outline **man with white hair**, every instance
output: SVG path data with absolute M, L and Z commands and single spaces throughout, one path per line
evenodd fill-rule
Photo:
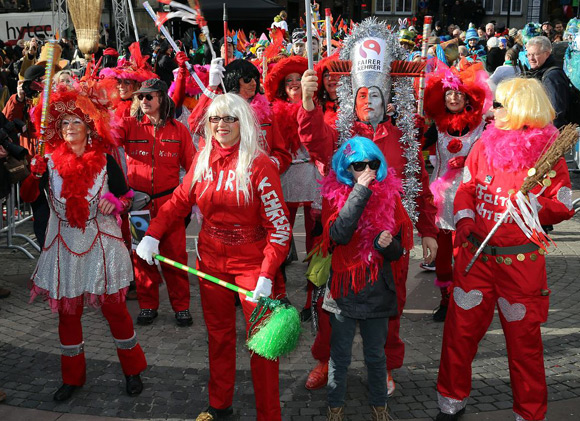
M 495 27 L 494 23 L 493 23 L 489 22 L 491 23 L 486 24 L 485 29 L 486 35 L 488 39 L 494 37 L 495 33 Z
M 552 45 L 549 39 L 544 36 L 538 36 L 529 40 L 526 46 L 526 53 L 530 66 L 530 70 L 525 73 L 527 77 L 538 79 L 542 84 L 556 112 L 556 117 L 554 121 L 554 125 L 559 128 L 568 123 L 566 115 L 569 101 L 569 84 L 568 79 L 562 68 L 557 65 L 552 53 Z

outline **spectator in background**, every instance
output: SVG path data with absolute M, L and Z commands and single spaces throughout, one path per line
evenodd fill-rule
M 155 71 L 161 80 L 165 82 L 169 86 L 173 80 L 173 70 L 177 68 L 178 66 L 173 59 L 172 55 L 173 53 L 173 49 L 165 39 L 160 45 Z
M 569 99 L 569 84 L 568 79 L 562 68 L 558 67 L 552 53 L 552 46 L 550 40 L 544 36 L 538 36 L 529 40 L 526 46 L 526 53 L 530 66 L 530 70 L 525 73 L 527 77 L 538 79 L 542 84 L 556 113 L 554 124 L 558 129 L 569 122 L 566 117 Z
M 552 40 L 554 33 L 553 28 L 551 22 L 547 21 L 543 23 L 541 28 L 542 32 L 542 35 L 547 37 L 550 40 Z
M 498 67 L 502 65 L 504 61 L 505 51 L 499 48 L 499 39 L 494 37 L 489 39 L 487 43 L 488 49 L 485 68 L 491 75 L 496 69 Z
M 495 94 L 495 90 L 501 81 L 511 78 L 519 76 L 521 72 L 520 68 L 518 65 L 518 52 L 513 49 L 508 49 L 505 54 L 505 60 L 503 64 L 497 68 L 490 77 L 488 83 L 491 89 Z
M 564 28 L 562 21 L 558 20 L 554 20 L 554 37 L 552 38 L 552 42 L 562 41 L 563 40 Z
M 487 39 L 494 37 L 495 31 L 495 27 L 494 23 L 489 22 L 491 23 L 486 24 L 485 28 L 485 32 L 487 37 Z

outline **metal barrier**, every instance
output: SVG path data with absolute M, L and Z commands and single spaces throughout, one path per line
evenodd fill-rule
M 16 233 L 16 228 L 20 225 L 32 218 L 32 211 L 29 204 L 25 204 L 20 202 L 19 186 L 12 184 L 10 195 L 0 200 L 1 208 L 6 208 L 6 223 L 4 226 L 4 218 L 0 219 L 0 235 L 6 235 L 6 245 L 0 244 L 0 248 L 18 250 L 24 253 L 29 259 L 36 259 L 24 246 L 14 244 L 12 239 L 17 238 L 22 239 L 36 251 L 40 252 L 41 250 L 37 243 L 27 235 Z

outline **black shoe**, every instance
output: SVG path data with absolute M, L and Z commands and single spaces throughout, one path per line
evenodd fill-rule
M 440 305 L 436 310 L 433 315 L 433 320 L 436 322 L 444 322 L 446 317 L 448 306 Z
M 464 414 L 465 410 L 465 407 L 455 414 L 446 414 L 440 411 L 438 415 L 436 416 L 435 421 L 457 421 Z
M 195 421 L 211 421 L 226 418 L 233 414 L 233 409 L 231 406 L 225 409 L 217 409 L 209 406 L 206 410 L 199 414 Z
M 139 374 L 135 375 L 127 375 L 125 376 L 126 380 L 126 391 L 129 396 L 136 396 L 140 394 L 143 390 L 143 384 Z
M 310 307 L 308 308 L 303 308 L 303 309 L 300 313 L 300 318 L 302 322 L 306 322 L 312 319 L 312 308 Z
M 175 315 L 176 321 L 178 326 L 182 327 L 191 326 L 193 323 L 192 317 L 188 309 L 185 309 L 187 310 L 176 312 Z
M 432 271 L 432 272 L 436 270 L 435 262 L 434 261 L 428 264 L 423 262 L 419 265 L 421 269 L 422 269 L 425 271 Z
M 53 400 L 59 402 L 67 401 L 80 386 L 76 386 L 67 384 L 63 384 L 55 393 L 53 397 Z
M 158 315 L 158 314 L 157 310 L 149 309 L 141 309 L 141 310 L 137 318 L 137 324 L 142 325 L 150 325 L 153 321 Z

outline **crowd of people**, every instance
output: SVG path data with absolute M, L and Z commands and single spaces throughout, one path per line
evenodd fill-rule
M 388 421 L 387 399 L 396 391 L 396 370 L 404 365 L 405 346 L 399 322 L 404 309 L 414 227 L 421 241 L 424 269 L 435 271 L 441 301 L 432 318 L 445 323 L 438 381 L 438 421 L 458 420 L 464 412 L 471 389 L 471 363 L 497 305 L 506 340 L 516 420 L 544 421 L 548 402 L 539 325 L 547 319 L 549 302 L 543 237 L 550 227 L 572 216 L 571 189 L 565 160 L 560 159 L 544 182 L 523 199 L 515 194 L 545 148 L 555 142 L 560 128 L 575 120 L 571 106 L 579 80 L 580 20 L 527 25 L 520 30 L 492 23 L 479 27 L 434 24 L 430 39 L 423 40 L 414 20 L 401 22 L 396 29 L 372 17 L 354 25 L 336 21 L 331 46 L 325 45 L 322 29 L 314 26 L 311 46 L 303 26 L 289 32 L 284 11 L 265 34 L 228 33 L 215 47 L 221 57 L 214 57 L 202 33 L 197 48 L 176 52 L 163 37 L 150 44 L 145 38 L 119 49 L 104 46 L 87 62 L 68 39 L 42 45 L 38 39 L 0 47 L 0 103 L 7 120 L 21 120 L 28 126 L 17 141 L 29 151 L 30 173 L 20 184 L 21 197 L 32 204 L 35 235 L 43 249 L 32 277 L 31 297 L 43 296 L 59 317 L 62 385 L 53 396 L 56 401 L 67 401 L 87 380 L 81 319 L 85 305 L 100 308 L 110 326 L 130 397 L 142 393 L 141 374 L 148 366 L 124 301 L 137 298 L 140 310 L 135 323 L 154 329 L 159 307 L 159 284 L 165 281 L 176 324 L 184 329 L 196 323 L 190 313 L 190 285 L 187 273 L 168 265 L 154 266 L 156 254 L 187 265 L 185 231 L 193 214 L 202 221 L 196 248 L 197 269 L 252 292 L 253 299 L 199 278 L 203 315 L 208 334 L 209 404 L 197 417 L 198 421 L 222 420 L 233 413 L 236 349 L 236 305 L 241 305 L 249 335 L 252 331 L 251 315 L 262 296 L 286 301 L 286 267 L 293 259 L 292 226 L 302 208 L 310 266 L 327 265 L 316 280 L 303 278 L 309 294 L 300 314 L 303 322 L 313 319 L 317 332 L 312 348 L 313 367 L 304 386 L 310 390 L 328 388 L 328 421 L 345 420 L 347 375 L 357 323 L 362 335 L 372 420 Z M 253 353 L 250 358 L 258 421 L 280 421 L 279 363 Z M 502 223 L 466 272 L 465 268 L 500 218 Z M 419 86 L 419 72 L 404 63 L 416 62 L 426 74 L 426 87 Z M 428 43 L 428 57 L 420 57 L 423 43 Z M 313 68 L 309 69 L 308 50 L 312 51 Z M 9 153 L 0 145 L 0 160 Z M 517 206 L 526 208 L 505 218 Z M 55 55 L 50 70 L 49 47 Z

